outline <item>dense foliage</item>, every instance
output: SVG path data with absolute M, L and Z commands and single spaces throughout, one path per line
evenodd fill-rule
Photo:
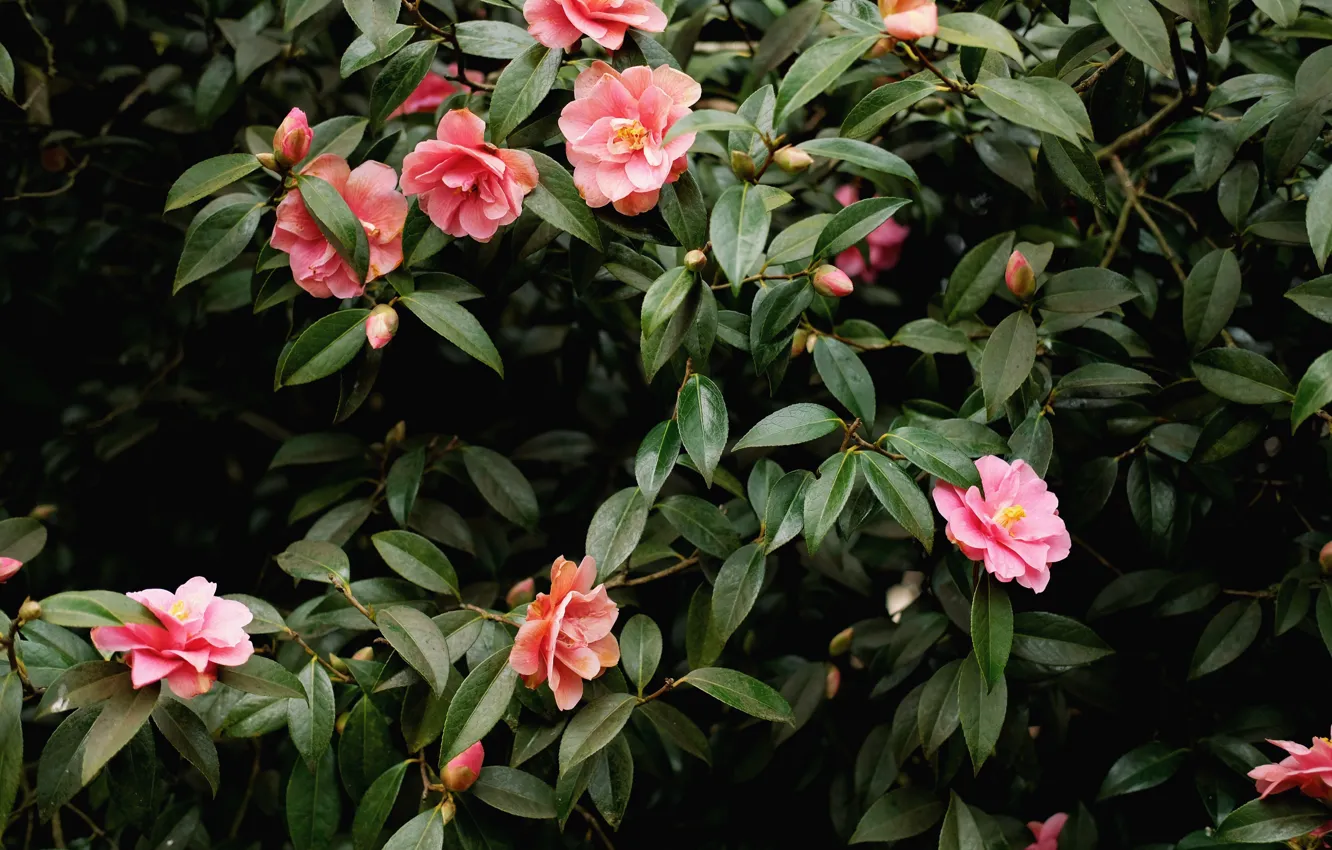
M 953 850 L 1319 845 L 1332 794 L 1332 747 L 1320 681 L 1332 649 L 1332 412 L 1332 276 L 1319 276 L 1332 250 L 1332 3 L 1327 0 L 878 0 L 342 0 L 14 0 L 0 4 L 0 302 L 4 303 L 0 550 L 0 839 L 6 847 L 460 848 L 593 846 L 827 847 L 874 841 Z

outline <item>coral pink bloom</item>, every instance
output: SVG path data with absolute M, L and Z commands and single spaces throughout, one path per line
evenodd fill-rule
M 403 161 L 402 190 L 410 195 L 418 195 L 419 206 L 442 231 L 456 237 L 469 236 L 479 242 L 489 242 L 500 226 L 513 222 L 521 212 L 523 199 L 538 183 L 538 173 L 531 155 L 521 151 L 498 148 L 484 141 L 485 123 L 466 108 L 447 112 L 438 127 L 437 140 L 423 140 Z
M 583 680 L 591 680 L 619 662 L 619 645 L 611 629 L 618 615 L 617 605 L 609 599 L 604 584 L 593 588 L 596 572 L 595 560 L 586 556 L 578 566 L 561 556 L 555 560 L 551 573 L 551 592 L 538 594 L 527 610 L 526 620 L 516 637 L 509 664 L 521 675 L 529 688 L 534 688 L 548 679 L 558 707 L 565 711 L 576 706 L 583 693 Z
M 836 259 L 836 265 L 851 277 L 859 277 L 866 283 L 873 283 L 880 272 L 892 270 L 900 261 L 902 246 L 910 232 L 910 228 L 894 221 L 890 218 L 868 235 L 865 240 L 869 250 L 869 260 L 867 264 L 859 246 L 852 246 L 839 253 Z M 846 184 L 836 189 L 835 198 L 846 207 L 860 199 L 854 186 Z
M 1057 850 L 1057 839 L 1068 818 L 1068 814 L 1060 812 L 1053 815 L 1043 823 L 1034 821 L 1027 824 L 1035 839 L 1025 850 Z
M 24 563 L 14 558 L 4 557 L 0 557 L 0 584 L 13 577 L 19 570 Z
M 460 90 L 471 91 L 471 86 L 457 84 L 432 71 L 428 73 L 403 103 L 388 116 L 389 119 L 408 114 L 425 113 L 432 113 L 446 100 Z M 468 70 L 464 77 L 472 83 L 480 83 L 484 81 L 484 74 L 476 70 Z M 447 74 L 457 77 L 457 63 L 452 63 L 446 66 Z
M 983 562 L 987 571 L 1001 582 L 1013 581 L 1038 593 L 1045 588 L 1049 578 L 1049 565 L 1068 556 L 1072 541 L 1057 510 L 1058 500 L 1047 488 L 1046 483 L 1021 459 L 1011 465 L 996 456 L 985 456 L 975 462 L 985 491 L 973 486 L 966 491 L 940 480 L 932 491 L 935 505 L 946 521 L 945 535 L 970 559 Z
M 923 37 L 933 36 L 937 33 L 938 25 L 937 9 L 934 0 L 879 0 L 879 7 L 883 20 L 885 31 L 890 35 L 899 39 L 912 41 Z
M 627 29 L 632 27 L 648 32 L 663 32 L 667 24 L 666 15 L 650 0 L 525 0 L 523 14 L 529 25 L 528 30 L 536 40 L 547 47 L 568 49 L 574 46 L 584 34 L 590 37 L 605 49 L 614 51 L 621 48 Z
M 478 777 L 481 770 L 484 758 L 484 748 L 479 740 L 448 762 L 442 774 L 443 783 L 450 791 L 464 791 L 471 787 Z
M 253 647 L 244 627 L 252 621 L 252 614 L 244 604 L 215 597 L 216 585 L 196 576 L 180 586 L 174 594 L 164 589 L 150 589 L 126 595 L 146 606 L 162 625 L 131 624 L 121 627 L 99 627 L 91 630 L 93 644 L 103 652 L 128 652 L 132 686 L 138 688 L 165 679 L 177 696 L 187 699 L 208 691 L 216 679 L 216 667 L 241 665 L 252 656 Z
M 573 180 L 588 205 L 595 208 L 611 203 L 620 213 L 633 216 L 651 209 L 657 202 L 661 186 L 676 179 L 688 168 L 686 154 L 696 135 L 688 132 L 667 143 L 662 141 L 673 124 L 692 111 L 689 107 L 701 97 L 701 86 L 686 74 L 663 65 L 654 70 L 646 66 L 630 67 L 622 75 L 600 60 L 595 62 L 575 80 L 575 100 L 563 108 L 558 124 L 566 139 L 566 155 L 575 168 Z
M 379 162 L 365 162 L 352 171 L 343 157 L 323 153 L 302 169 L 300 173 L 322 178 L 338 191 L 366 231 L 370 254 L 367 280 L 373 280 L 397 268 L 403 260 L 402 237 L 408 206 L 406 199 L 396 191 L 397 175 L 391 167 Z M 365 284 L 325 238 L 306 208 L 299 189 L 292 189 L 277 207 L 277 219 L 271 239 L 272 247 L 290 253 L 290 265 L 296 282 L 313 296 L 347 298 L 361 295 Z
M 1268 739 L 1270 743 L 1285 750 L 1289 755 L 1278 763 L 1259 766 L 1250 771 L 1248 776 L 1256 781 L 1256 786 L 1262 798 L 1294 788 L 1298 789 L 1307 796 L 1322 800 L 1332 801 L 1332 741 L 1327 738 L 1316 738 L 1311 749 L 1290 741 Z

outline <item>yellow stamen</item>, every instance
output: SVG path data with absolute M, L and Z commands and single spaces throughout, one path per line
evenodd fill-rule
M 616 139 L 628 145 L 631 150 L 641 150 L 644 146 L 648 131 L 639 121 L 635 120 L 633 122 L 616 130 Z
M 179 621 L 184 622 L 189 616 L 189 612 L 185 603 L 181 600 L 177 600 L 171 607 L 168 613 Z
M 1026 516 L 1024 508 L 1019 505 L 1012 505 L 997 512 L 994 517 L 994 521 L 1001 526 L 1012 533 L 1012 526 L 1017 522 Z

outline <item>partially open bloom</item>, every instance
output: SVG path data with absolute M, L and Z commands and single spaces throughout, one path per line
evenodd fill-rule
M 1268 739 L 1270 743 L 1285 750 L 1289 755 L 1278 763 L 1258 766 L 1249 772 L 1248 776 L 1256 781 L 1256 787 L 1262 798 L 1294 788 L 1298 789 L 1307 796 L 1324 801 L 1332 801 L 1332 741 L 1328 738 L 1315 738 L 1310 748 L 1290 741 Z
M 389 115 L 390 119 L 408 114 L 425 113 L 432 113 L 446 100 L 459 91 L 470 91 L 471 87 L 464 84 L 454 83 L 442 75 L 432 71 L 427 74 L 402 104 Z M 472 83 L 480 83 L 484 81 L 484 74 L 474 69 L 468 69 L 464 77 Z M 457 63 L 451 63 L 446 68 L 449 75 L 457 77 Z
M 0 557 L 0 584 L 13 577 L 19 570 L 24 563 L 14 558 L 4 557 Z
M 1013 581 L 1038 593 L 1044 590 L 1049 580 L 1049 565 L 1068 556 L 1072 540 L 1058 512 L 1058 499 L 1047 488 L 1046 484 L 1025 461 L 1017 460 L 1011 465 L 996 456 L 986 456 L 975 461 L 984 490 L 973 486 L 965 490 L 940 480 L 932 491 L 935 505 L 946 521 L 945 535 L 970 559 L 983 562 L 987 571 L 1001 582 Z
M 1027 824 L 1035 839 L 1025 850 L 1057 850 L 1058 845 L 1057 840 L 1068 818 L 1068 814 L 1060 812 L 1053 815 L 1043 823 L 1034 821 Z
M 314 136 L 304 112 L 298 108 L 292 108 L 278 127 L 273 140 L 273 155 L 277 163 L 284 167 L 289 167 L 304 158 L 308 152 Z
M 538 184 L 538 173 L 531 155 L 521 151 L 498 148 L 484 141 L 485 123 L 468 109 L 458 109 L 446 113 L 438 127 L 436 140 L 424 140 L 404 158 L 402 184 L 404 193 L 418 196 L 419 206 L 442 231 L 456 237 L 469 236 L 479 242 L 488 242 L 501 226 L 516 220 L 521 212 L 523 199 Z
M 377 349 L 384 347 L 395 336 L 399 323 L 399 319 L 395 310 L 387 304 L 378 304 L 371 312 L 367 319 L 366 326 L 367 339 L 372 349 Z
M 464 791 L 471 787 L 478 777 L 481 770 L 484 758 L 484 748 L 479 740 L 448 762 L 442 774 L 443 785 L 451 791 L 459 792 Z
M 1024 300 L 1030 297 L 1035 291 L 1035 274 L 1027 258 L 1019 250 L 1014 250 L 1007 263 L 1005 273 L 1005 282 L 1008 289 L 1015 297 Z
M 663 139 L 674 123 L 693 111 L 689 108 L 702 95 L 700 85 L 687 75 L 664 64 L 654 70 L 646 66 L 636 66 L 619 73 L 605 63 L 597 60 L 575 80 L 575 100 L 563 108 L 558 124 L 566 140 L 566 153 L 574 168 L 574 182 L 588 205 L 595 208 L 611 204 L 623 215 L 638 215 L 656 205 L 662 185 L 676 180 L 688 167 L 686 154 L 696 135 L 688 132 L 666 143 Z
M 208 691 L 217 677 L 217 666 L 239 666 L 252 656 L 253 646 L 244 628 L 253 618 L 245 604 L 215 597 L 216 584 L 196 576 L 180 586 L 174 594 L 164 589 L 150 589 L 126 595 L 147 607 L 160 620 L 160 625 L 136 624 L 91 629 L 93 644 L 103 652 L 127 652 L 133 687 L 137 689 L 164 679 L 178 698 L 187 699 Z
M 621 49 L 627 29 L 632 27 L 647 32 L 663 32 L 667 24 L 667 17 L 652 0 L 526 0 L 523 9 L 524 17 L 529 24 L 528 31 L 540 43 L 548 47 L 570 50 L 584 34 L 608 50 Z
M 913 41 L 920 38 L 934 36 L 938 29 L 938 19 L 937 10 L 934 0 L 878 0 L 879 9 L 883 19 L 884 29 L 889 35 L 902 40 Z
M 511 609 L 532 601 L 535 596 L 535 580 L 530 577 L 516 583 L 510 588 L 505 597 L 505 603 Z
M 320 177 L 336 189 L 364 228 L 369 242 L 369 265 L 366 282 L 359 279 L 356 273 L 327 240 L 306 208 L 299 189 L 291 189 L 278 206 L 271 242 L 273 248 L 290 253 L 290 266 L 296 282 L 313 296 L 346 298 L 360 296 L 367 280 L 373 280 L 397 268 L 403 260 L 402 235 L 408 208 L 407 200 L 396 190 L 397 176 L 392 167 L 369 160 L 352 171 L 344 158 L 333 154 L 321 154 L 301 170 L 301 174 Z
M 527 610 L 526 620 L 516 637 L 509 664 L 522 676 L 527 687 L 535 688 L 548 679 L 558 707 L 565 711 L 576 706 L 583 693 L 583 681 L 592 679 L 619 662 L 619 645 L 611 629 L 618 615 L 617 605 L 609 599 L 604 585 L 592 586 L 596 576 L 595 561 L 587 556 L 577 565 L 561 556 L 555 560 L 551 573 L 551 592 L 538 594 Z
M 910 228 L 889 219 L 869 234 L 866 238 L 869 254 L 868 264 L 858 246 L 852 246 L 839 253 L 835 261 L 837 266 L 852 277 L 858 277 L 866 283 L 873 283 L 880 272 L 892 270 L 900 261 L 902 246 L 910 232 Z M 835 191 L 835 198 L 846 207 L 860 199 L 855 186 L 846 183 Z
M 825 296 L 839 298 L 849 295 L 853 290 L 853 285 L 851 280 L 845 272 L 833 265 L 825 264 L 818 267 L 814 272 L 812 279 L 814 289 L 819 293 Z

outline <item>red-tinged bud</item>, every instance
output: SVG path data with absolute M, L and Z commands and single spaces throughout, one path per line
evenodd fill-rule
M 897 39 L 890 37 L 882 37 L 870 49 L 866 58 L 871 59 L 877 59 L 892 52 L 896 45 Z
M 457 792 L 466 790 L 471 787 L 478 777 L 481 771 L 484 758 L 484 750 L 482 744 L 478 741 L 448 762 L 444 769 L 442 777 L 443 783 L 449 790 Z
M 399 318 L 395 310 L 387 304 L 379 304 L 371 311 L 366 323 L 366 334 L 370 345 L 374 350 L 384 347 L 395 336 L 399 323 Z
M 5 557 L 0 557 L 0 584 L 4 583 L 18 573 L 23 564 L 23 562 L 13 558 Z
M 697 272 L 703 269 L 707 263 L 707 254 L 703 251 L 698 249 L 694 249 L 687 252 L 684 258 L 684 265 L 689 271 Z
M 1007 287 L 1012 294 L 1020 300 L 1028 300 L 1035 291 L 1035 274 L 1028 260 L 1020 251 L 1014 250 L 1010 256 L 1005 271 L 1005 280 Z
M 34 506 L 29 516 L 40 521 L 48 521 L 57 511 L 57 505 L 47 503 Z
M 755 164 L 752 158 L 748 153 L 738 150 L 732 150 L 730 153 L 731 167 L 734 174 L 742 181 L 751 181 L 754 179 L 756 172 Z
M 791 357 L 796 357 L 805 353 L 806 347 L 808 342 L 809 332 L 803 328 L 797 328 L 793 336 L 790 354 Z
M 1332 574 L 1332 541 L 1322 547 L 1319 554 L 1319 562 L 1324 573 Z
M 367 646 L 354 651 L 351 659 L 361 662 L 374 661 L 374 651 L 373 647 Z
M 535 580 L 530 577 L 516 583 L 510 588 L 505 597 L 505 602 L 511 610 L 523 604 L 532 602 L 535 597 Z
M 279 126 L 273 140 L 273 155 L 278 165 L 287 168 L 303 159 L 309 151 L 314 136 L 304 112 L 298 108 L 292 108 Z
M 817 268 L 813 275 L 813 285 L 816 291 L 825 296 L 840 298 L 851 294 L 854 288 L 851 280 L 845 273 L 835 266 L 828 264 L 824 264 Z
M 807 170 L 813 163 L 813 157 L 802 149 L 787 145 L 777 150 L 773 155 L 775 164 L 785 172 L 794 174 Z
M 847 627 L 835 635 L 830 642 L 829 647 L 829 653 L 833 658 L 844 654 L 850 649 L 854 633 L 852 627 Z
M 837 694 L 840 687 L 841 679 L 840 670 L 836 665 L 828 664 L 826 673 L 825 684 L 825 698 L 829 700 L 833 699 Z

